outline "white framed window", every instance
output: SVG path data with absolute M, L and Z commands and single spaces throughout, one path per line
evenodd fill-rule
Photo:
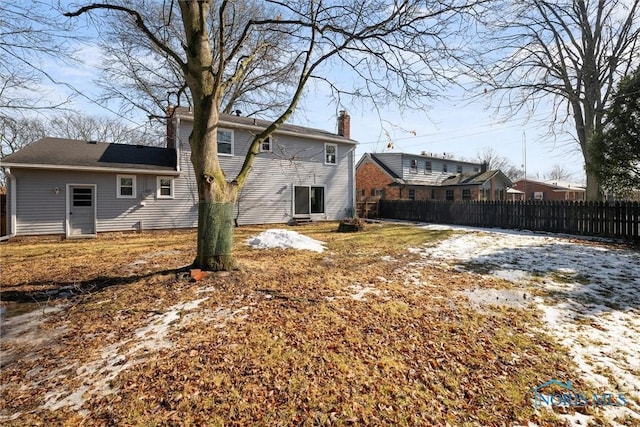
M 457 173 L 460 174 L 463 172 L 463 168 L 462 165 L 457 165 Z
M 269 137 L 265 139 L 260 143 L 259 152 L 272 152 L 273 149 L 272 144 L 272 137 Z
M 418 171 L 418 160 L 414 159 L 413 158 L 410 162 L 410 167 L 409 171 L 412 173 L 417 173 Z
M 325 164 L 328 164 L 333 165 L 337 164 L 337 144 L 335 144 L 325 143 Z
M 445 173 L 449 172 L 448 171 L 448 165 L 445 163 L 443 163 L 442 167 L 442 171 Z
M 427 174 L 431 174 L 432 172 L 432 165 L 431 161 L 425 161 L 425 168 L 424 173 Z
M 117 175 L 117 191 L 116 198 L 136 198 L 136 175 Z
M 157 199 L 174 199 L 174 177 L 169 177 L 157 176 Z
M 233 130 L 220 128 L 217 131 L 217 137 L 218 155 L 224 155 L 233 156 L 234 152 L 234 135 Z

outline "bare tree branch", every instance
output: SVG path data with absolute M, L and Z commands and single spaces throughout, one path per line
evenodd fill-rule
M 600 186 L 593 170 L 594 138 L 602 131 L 603 115 L 616 82 L 640 61 L 640 51 L 636 48 L 640 31 L 640 0 L 613 0 L 609 1 L 565 0 L 554 2 L 538 0 L 526 0 L 518 2 L 497 1 L 490 5 L 484 25 L 479 33 L 478 61 L 467 60 L 468 71 L 489 91 L 493 105 L 509 117 L 525 110 L 531 114 L 543 101 L 552 102 L 549 125 L 553 132 L 567 132 L 557 125 L 570 125 L 568 132 L 575 137 L 585 160 L 585 169 L 587 177 L 587 199 L 594 200 L 600 198 Z

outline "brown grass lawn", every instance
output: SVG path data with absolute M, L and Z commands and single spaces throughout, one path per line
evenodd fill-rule
M 445 238 L 448 232 L 429 231 L 408 225 L 369 225 L 363 233 L 336 234 L 337 223 L 322 223 L 291 229 L 327 243 L 324 253 L 279 249 L 255 250 L 243 242 L 268 227 L 243 227 L 236 229 L 235 252 L 240 271 L 212 274 L 197 282 L 176 271 L 192 261 L 195 237 L 192 231 L 105 235 L 91 241 L 15 241 L 2 245 L 2 300 L 40 300 L 36 303 L 5 303 L 10 314 L 25 307 L 37 309 L 28 331 L 3 336 L 2 353 L 0 425 L 241 425 L 409 425 L 496 426 L 525 424 L 562 425 L 552 414 L 533 412 L 531 389 L 552 377 L 578 378 L 565 350 L 543 333 L 539 311 L 508 308 L 474 311 L 461 291 L 477 287 L 509 287 L 509 283 L 477 275 L 424 266 L 416 272 L 420 283 L 406 283 L 407 265 L 417 258 L 406 249 Z M 63 293 L 44 292 L 62 288 Z

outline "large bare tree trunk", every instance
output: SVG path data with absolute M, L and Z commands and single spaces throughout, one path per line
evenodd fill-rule
M 189 139 L 192 151 L 191 155 L 196 177 L 198 190 L 198 229 L 196 257 L 194 261 L 194 267 L 211 271 L 230 270 L 235 268 L 232 254 L 233 236 L 233 207 L 237 198 L 237 187 L 232 183 L 227 183 L 224 174 L 218 162 L 217 143 L 217 126 L 218 114 L 215 103 L 205 103 L 200 110 L 194 109 L 194 120 L 199 120 L 203 125 L 194 127 Z
M 238 192 L 236 182 L 228 183 L 219 162 L 217 146 L 217 132 L 220 104 L 223 97 L 223 87 L 221 83 L 222 69 L 215 69 L 206 23 L 210 5 L 208 1 L 194 2 L 181 1 L 180 5 L 187 43 L 186 53 L 188 60 L 185 66 L 185 77 L 193 98 L 194 125 L 189 140 L 191 148 L 191 158 L 196 178 L 199 199 L 197 249 L 194 267 L 209 271 L 230 270 L 235 267 L 232 256 L 233 234 L 233 206 L 236 201 Z M 221 54 L 225 53 L 220 46 Z

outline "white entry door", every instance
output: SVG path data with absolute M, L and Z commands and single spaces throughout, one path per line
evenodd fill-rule
M 78 237 L 95 236 L 96 232 L 96 209 L 95 186 L 69 185 L 68 190 L 67 225 L 68 223 L 67 237 Z

